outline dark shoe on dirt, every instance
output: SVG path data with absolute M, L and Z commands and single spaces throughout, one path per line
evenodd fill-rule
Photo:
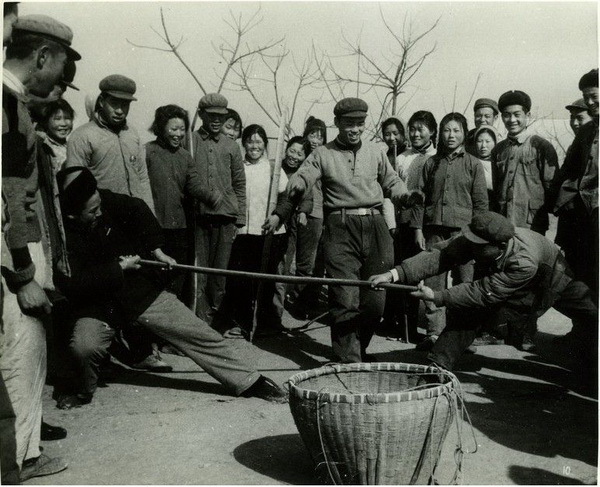
M 435 335 L 432 335 L 425 337 L 422 341 L 417 344 L 415 348 L 418 351 L 430 351 L 437 340 L 438 337 Z
M 131 365 L 132 369 L 143 370 L 151 372 L 163 373 L 170 372 L 174 369 L 165 362 L 157 352 L 149 355 L 143 360 L 137 363 Z
M 288 393 L 280 387 L 271 379 L 261 375 L 257 381 L 252 386 L 242 393 L 242 396 L 247 397 L 256 397 L 270 402 L 274 402 L 283 404 L 288 402 Z
M 484 332 L 480 337 L 475 338 L 473 345 L 476 346 L 497 345 L 504 344 L 504 340 L 500 338 L 496 338 L 496 337 L 488 333 Z
M 78 408 L 84 405 L 91 403 L 93 395 L 91 394 L 73 394 L 69 395 L 64 395 L 60 397 L 57 401 L 56 407 L 60 409 L 67 410 Z M 66 431 L 65 434 L 66 437 Z
M 25 460 L 20 474 L 21 483 L 32 478 L 56 474 L 66 469 L 68 465 L 61 457 L 51 458 L 42 453 L 39 457 L 32 459 Z
M 63 439 L 67 436 L 67 430 L 61 427 L 49 425 L 48 423 L 42 422 L 41 431 L 41 441 L 53 441 Z

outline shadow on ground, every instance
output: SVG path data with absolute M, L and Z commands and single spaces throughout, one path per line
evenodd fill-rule
M 319 483 L 319 478 L 315 472 L 315 468 L 308 452 L 303 444 L 299 434 L 271 436 L 253 440 L 239 445 L 233 452 L 233 456 L 239 463 L 260 474 L 273 479 L 275 483 L 283 483 L 297 485 L 310 485 Z
M 531 485 L 535 484 L 552 485 L 581 485 L 585 483 L 568 476 L 561 475 L 541 469 L 512 465 L 510 465 L 508 474 L 511 480 L 518 485 Z

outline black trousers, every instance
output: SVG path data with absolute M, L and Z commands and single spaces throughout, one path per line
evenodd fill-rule
M 464 351 L 471 345 L 480 327 L 491 322 L 498 323 L 494 316 L 495 313 L 502 313 L 511 326 L 516 326 L 520 322 L 525 326 L 534 318 L 543 314 L 532 310 L 520 310 L 511 308 L 506 304 L 496 309 L 485 308 L 468 310 L 448 310 L 448 324 L 436 342 L 428 357 L 432 361 L 448 370 L 452 370 Z M 581 333 L 586 333 L 587 341 L 593 348 L 597 347 L 598 337 L 598 309 L 594 301 L 594 297 L 589 287 L 584 282 L 572 280 L 562 292 L 558 293 L 552 307 L 572 320 Z
M 383 216 L 379 215 L 368 215 L 364 216 L 352 215 L 330 214 L 325 218 L 324 241 L 325 263 L 327 275 L 332 278 L 340 278 L 366 280 L 372 275 L 382 273 L 390 269 L 393 264 L 393 242 Z M 333 319 L 331 327 L 332 348 L 337 360 L 344 363 L 363 362 L 367 360 L 366 350 L 383 314 L 385 302 L 385 291 L 347 286 L 329 286 L 330 313 Z

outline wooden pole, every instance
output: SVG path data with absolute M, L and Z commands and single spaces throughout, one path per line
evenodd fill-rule
M 330 278 L 321 278 L 280 275 L 223 269 L 176 264 L 171 266 L 162 262 L 142 259 L 139 263 L 144 266 L 159 267 L 157 268 L 191 271 L 191 272 L 209 274 L 231 277 L 246 278 L 268 281 L 295 284 L 341 285 L 368 288 L 372 287 L 371 282 L 367 281 L 350 279 Z M 376 288 L 413 292 L 418 290 L 418 287 L 409 285 L 388 283 L 382 283 Z

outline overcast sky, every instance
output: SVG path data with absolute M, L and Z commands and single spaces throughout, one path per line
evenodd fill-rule
M 411 84 L 401 104 L 414 94 L 400 115 L 405 122 L 415 110 L 430 109 L 438 119 L 451 110 L 456 85 L 456 111 L 464 111 L 478 74 L 482 74 L 475 96 L 496 98 L 507 89 L 521 89 L 532 96 L 534 115 L 566 119 L 564 106 L 580 96 L 577 86 L 580 76 L 598 65 L 597 34 L 597 3 L 553 2 L 524 3 L 400 2 L 261 2 L 262 24 L 247 38 L 252 45 L 269 42 L 285 36 L 287 47 L 299 63 L 307 57 L 312 43 L 333 55 L 343 54 L 342 33 L 353 41 L 361 33 L 363 50 L 376 57 L 388 56 L 394 46 L 380 19 L 379 4 L 393 29 L 400 31 L 405 13 L 412 20 L 414 30 L 419 31 L 441 18 L 438 26 L 422 43 L 426 50 L 437 42 L 437 49 L 427 60 Z M 174 38 L 182 35 L 187 39 L 179 51 L 209 90 L 214 90 L 223 68 L 210 43 L 220 44 L 222 36 L 232 40 L 232 34 L 223 19 L 229 18 L 229 12 L 249 18 L 260 4 L 256 2 L 137 2 L 50 3 L 22 2 L 19 14 L 40 13 L 49 15 L 69 25 L 74 31 L 73 45 L 82 55 L 75 82 L 82 92 L 67 91 L 66 97 L 78 112 L 76 126 L 86 121 L 83 99 L 86 93 L 96 94 L 99 79 L 109 74 L 118 73 L 132 77 L 138 84 L 138 101 L 131 106 L 130 122 L 142 132 L 150 125 L 155 107 L 175 102 L 192 111 L 202 94 L 192 78 L 172 54 L 135 48 L 126 41 L 163 47 L 151 28 L 160 29 L 160 6 L 164 8 L 168 26 Z M 254 122 L 264 124 L 270 136 L 276 131 L 246 92 L 223 90 L 232 107 L 239 110 L 246 125 Z M 313 106 L 311 112 L 331 124 L 333 104 L 324 92 L 321 104 Z M 321 94 L 313 90 L 301 94 L 296 125 L 301 125 L 310 102 Z M 268 85 L 258 83 L 259 95 L 269 103 L 273 100 Z M 287 82 L 281 88 L 284 93 L 291 93 L 291 68 L 287 67 Z M 472 124 L 472 109 L 469 105 L 466 114 Z M 338 58 L 338 65 L 352 61 Z M 377 103 L 367 94 L 372 106 Z

